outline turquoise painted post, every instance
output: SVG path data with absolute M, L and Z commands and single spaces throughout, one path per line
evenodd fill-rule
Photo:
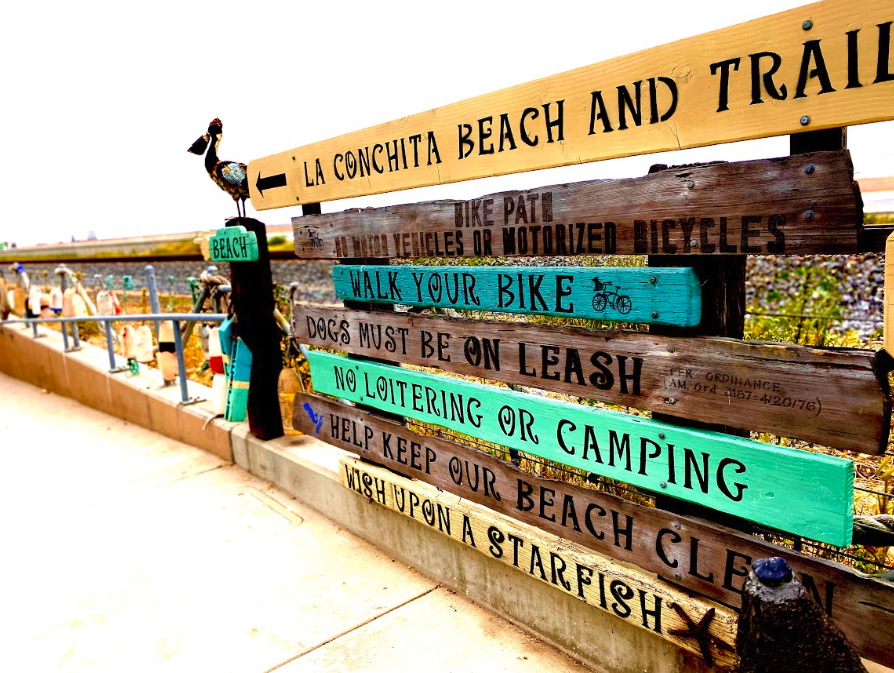
M 792 449 L 718 433 L 685 428 L 647 419 L 406 369 L 312 351 L 310 358 L 314 390 L 450 429 L 654 491 L 726 512 L 770 527 L 838 546 L 847 546 L 851 541 L 853 522 L 853 464 L 849 460 Z
M 701 317 L 701 287 L 697 276 L 691 268 L 545 267 L 454 267 L 337 265 L 332 269 L 336 292 L 344 300 L 531 314 L 689 327 L 698 325 Z

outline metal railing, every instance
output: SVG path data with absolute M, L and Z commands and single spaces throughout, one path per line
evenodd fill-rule
M 81 349 L 76 323 L 89 322 L 103 323 L 110 366 L 110 373 L 129 371 L 129 367 L 118 367 L 114 350 L 115 336 L 112 327 L 113 322 L 153 322 L 157 325 L 161 321 L 173 321 L 174 342 L 178 368 L 178 374 L 181 396 L 181 404 L 191 404 L 199 401 L 203 398 L 189 396 L 188 390 L 183 346 L 184 340 L 181 334 L 180 323 L 209 322 L 221 323 L 227 318 L 227 314 L 211 313 L 155 313 L 145 314 L 49 318 L 19 318 L 0 321 L 0 325 L 18 324 L 31 325 L 34 338 L 40 338 L 47 335 L 39 333 L 38 325 L 60 323 L 62 330 L 64 350 L 69 352 Z M 72 330 L 73 347 L 69 348 L 69 338 L 65 326 L 70 323 L 73 325 Z

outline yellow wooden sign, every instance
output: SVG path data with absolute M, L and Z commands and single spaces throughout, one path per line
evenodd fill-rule
M 384 506 L 484 554 L 544 582 L 593 606 L 702 656 L 718 670 L 734 670 L 737 662 L 734 650 L 736 615 L 729 607 L 693 595 L 632 566 L 623 564 L 551 534 L 419 481 L 412 480 L 353 458 L 343 456 L 339 465 L 340 484 L 365 497 L 371 506 Z M 678 633 L 687 626 L 679 611 L 697 623 L 707 616 L 708 636 L 702 643 Z
M 891 45 L 894 4 L 888 0 L 828 0 L 502 90 L 250 162 L 248 170 L 252 205 L 257 211 L 620 157 L 894 119 L 894 68 Z

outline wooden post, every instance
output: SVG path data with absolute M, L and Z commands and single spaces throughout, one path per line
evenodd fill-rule
M 279 376 L 282 368 L 282 356 L 280 344 L 280 332 L 273 316 L 274 307 L 273 286 L 265 224 L 253 218 L 236 218 L 229 221 L 227 226 L 241 225 L 257 235 L 258 261 L 231 263 L 232 302 L 236 313 L 236 333 L 241 337 L 252 353 L 251 377 L 248 396 L 247 415 L 251 433 L 260 439 L 269 440 L 284 435 L 277 388 Z
M 806 591 L 799 577 L 794 575 L 788 563 L 782 557 L 755 560 L 745 583 L 742 609 L 739 617 L 736 647 L 740 660 L 740 673 L 798 673 L 807 670 L 817 673 L 867 673 L 860 658 L 840 630 Z

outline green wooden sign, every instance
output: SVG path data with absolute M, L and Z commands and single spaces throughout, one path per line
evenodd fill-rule
M 547 267 L 477 267 L 365 266 L 339 265 L 332 268 L 336 292 L 342 299 L 386 303 L 572 317 L 622 322 L 658 324 L 691 327 L 699 324 L 701 315 L 701 288 L 696 274 L 689 268 Z
M 257 261 L 259 256 L 258 246 L 256 233 L 247 231 L 241 224 L 216 230 L 215 234 L 209 239 L 211 261 L 222 262 L 240 262 Z
M 710 507 L 760 524 L 838 546 L 850 545 L 853 525 L 853 464 L 849 460 L 787 448 L 718 433 L 678 427 L 652 420 L 410 370 L 313 351 L 309 353 L 315 390 L 437 425 L 660 493 Z

